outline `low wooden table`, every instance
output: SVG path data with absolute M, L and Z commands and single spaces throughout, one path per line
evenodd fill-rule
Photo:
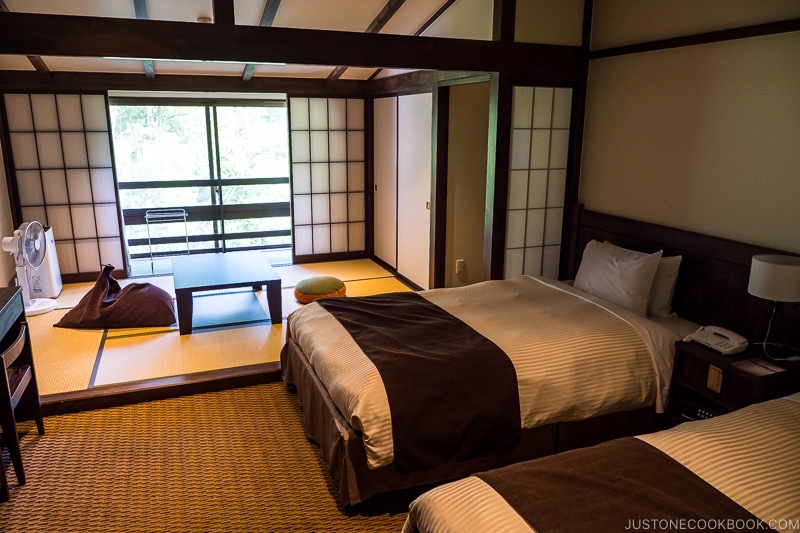
M 259 290 L 265 285 L 270 318 L 273 324 L 280 324 L 282 320 L 281 280 L 266 258 L 265 253 L 254 251 L 241 252 L 213 253 L 184 256 L 177 256 L 172 259 L 174 283 L 178 315 L 179 334 L 183 335 L 192 333 L 193 292 L 252 286 L 254 290 Z

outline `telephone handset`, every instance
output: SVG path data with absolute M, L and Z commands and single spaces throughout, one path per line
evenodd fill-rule
M 688 336 L 685 341 L 692 340 L 716 350 L 725 355 L 729 355 L 741 352 L 747 348 L 748 342 L 744 337 L 724 328 L 716 326 L 707 326 L 699 328 L 695 333 Z

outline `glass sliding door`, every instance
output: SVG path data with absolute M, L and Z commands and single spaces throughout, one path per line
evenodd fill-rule
M 264 101 L 164 104 L 160 103 L 113 101 L 111 112 L 120 199 L 130 259 L 149 258 L 176 254 L 290 247 L 288 131 L 285 102 Z M 157 209 L 186 212 L 186 220 L 154 219 L 152 213 Z

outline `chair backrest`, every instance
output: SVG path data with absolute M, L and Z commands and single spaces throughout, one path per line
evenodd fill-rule
M 24 349 L 26 337 L 27 325 L 26 321 L 21 323 L 20 331 L 17 337 L 13 342 L 0 356 L 6 369 L 10 368 Z

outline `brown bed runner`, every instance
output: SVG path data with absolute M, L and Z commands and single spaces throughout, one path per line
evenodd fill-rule
M 397 293 L 357 298 L 333 298 L 316 301 L 341 323 L 377 369 L 384 384 L 391 412 L 395 467 L 400 473 L 423 470 L 463 461 L 477 456 L 505 454 L 518 441 L 521 423 L 516 374 L 512 363 L 501 349 L 466 324 L 416 293 Z
M 491 486 L 539 533 L 590 531 L 598 533 L 637 530 L 724 529 L 711 524 L 734 524 L 737 531 L 751 530 L 773 531 L 752 514 L 663 452 L 638 439 L 631 437 L 608 442 L 589 448 L 580 449 L 479 474 L 476 475 Z M 702 519 L 709 527 L 700 527 Z M 729 531 L 735 527 L 724 526 Z

